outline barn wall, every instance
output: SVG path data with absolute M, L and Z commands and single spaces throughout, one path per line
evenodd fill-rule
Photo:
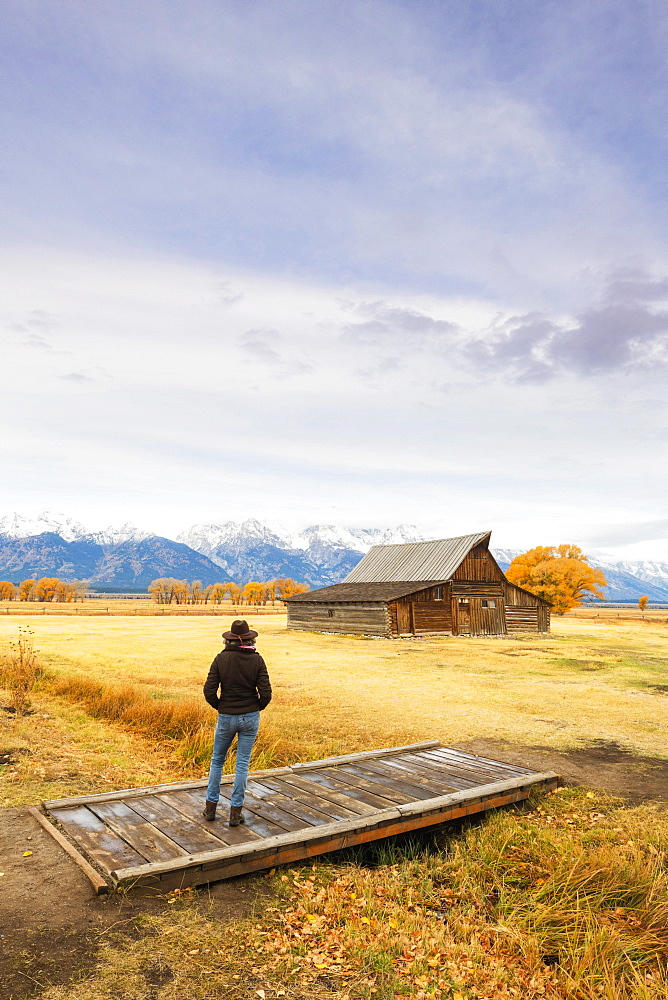
M 506 621 L 509 633 L 526 632 L 548 632 L 550 628 L 550 607 L 539 598 L 506 581 L 504 585 Z
M 480 543 L 469 552 L 453 575 L 453 581 L 468 581 L 503 582 L 504 576 L 488 549 L 486 544 Z
M 452 620 L 449 584 L 443 584 L 440 588 L 442 597 L 436 599 L 437 587 L 429 587 L 397 599 L 389 604 L 390 631 L 392 635 L 434 633 L 452 633 Z
M 450 601 L 442 600 L 437 602 L 414 602 L 413 607 L 413 616 L 415 633 L 428 632 L 452 632 L 452 618 Z
M 389 622 L 387 605 L 382 602 L 350 603 L 351 604 L 336 603 L 328 604 L 316 602 L 300 602 L 288 605 L 288 628 L 359 634 L 389 635 Z
M 452 581 L 452 606 L 453 630 L 458 635 L 494 635 L 505 634 L 507 630 L 505 615 L 503 586 L 501 582 L 463 581 Z M 494 602 L 495 607 L 484 606 L 482 602 Z

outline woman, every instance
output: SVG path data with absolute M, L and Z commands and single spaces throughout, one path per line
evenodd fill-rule
M 214 658 L 203 690 L 206 701 L 219 712 L 210 767 L 204 818 L 209 821 L 215 820 L 216 808 L 220 795 L 220 779 L 227 754 L 236 733 L 238 737 L 235 778 L 232 792 L 229 825 L 236 826 L 244 822 L 242 810 L 252 749 L 259 729 L 260 713 L 270 702 L 272 690 L 265 662 L 257 652 L 254 643 L 258 633 L 249 629 L 246 620 L 234 620 L 229 632 L 223 633 L 225 648 Z

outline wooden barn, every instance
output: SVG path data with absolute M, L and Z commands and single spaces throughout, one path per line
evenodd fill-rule
M 392 637 L 437 634 L 476 636 L 549 631 L 551 604 L 509 582 L 489 551 L 490 531 L 456 538 L 403 544 L 374 546 L 342 583 L 288 598 L 288 628 Z

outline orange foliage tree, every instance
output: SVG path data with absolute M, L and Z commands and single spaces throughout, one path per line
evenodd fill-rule
M 282 600 L 296 594 L 308 592 L 310 588 L 308 584 L 299 583 L 291 578 L 278 578 L 276 581 L 276 590 Z
M 536 547 L 515 558 L 505 573 L 509 581 L 552 603 L 554 613 L 562 615 L 569 609 L 580 605 L 584 597 L 591 596 L 604 600 L 604 594 L 599 588 L 608 584 L 602 571 L 589 565 L 588 559 L 577 546 L 565 544 L 560 546 Z
M 641 596 L 638 602 L 638 606 L 640 610 L 644 611 L 647 607 L 649 600 L 648 596 Z M 0 584 L 0 588 L 3 586 Z
M 0 600 L 14 600 L 17 593 L 17 587 L 12 583 L 8 581 L 0 581 Z
M 36 580 L 31 578 L 21 582 L 19 586 L 19 601 L 29 601 L 34 599 L 33 595 L 36 584 Z
M 159 604 L 211 603 L 219 605 L 227 599 L 234 605 L 246 604 L 250 606 L 257 606 L 299 593 L 308 592 L 309 586 L 288 578 L 260 582 L 251 580 L 242 588 L 234 582 L 209 584 L 205 589 L 200 581 L 194 581 L 190 584 L 186 581 L 181 581 L 171 578 L 157 578 L 148 587 L 148 591 Z M 25 581 L 30 584 L 35 581 Z

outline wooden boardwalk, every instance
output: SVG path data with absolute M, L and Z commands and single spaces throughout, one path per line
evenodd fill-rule
M 251 772 L 244 807 L 245 824 L 231 829 L 226 822 L 233 777 L 223 777 L 218 820 L 209 824 L 202 816 L 207 781 L 200 780 L 43 802 L 48 817 L 56 821 L 72 843 L 102 871 L 111 886 L 145 885 L 163 891 L 211 882 L 430 826 L 525 799 L 533 786 L 554 787 L 559 780 L 555 772 L 539 772 L 440 746 L 437 740 L 418 744 L 331 758 L 269 770 Z

